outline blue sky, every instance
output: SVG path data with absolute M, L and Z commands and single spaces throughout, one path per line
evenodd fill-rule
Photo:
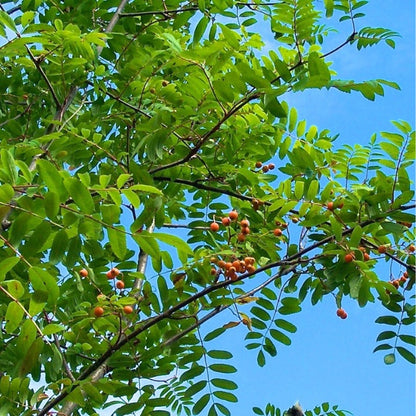
M 299 329 L 292 337 L 292 346 L 280 346 L 277 357 L 268 360 L 265 367 L 259 368 L 256 363 L 256 352 L 244 350 L 244 327 L 228 330 L 233 331 L 215 341 L 234 354 L 234 363 L 238 368 L 237 376 L 239 404 L 231 407 L 233 415 L 249 415 L 253 405 L 261 407 L 270 402 L 285 410 L 298 399 L 305 409 L 312 409 L 315 405 L 328 401 L 350 411 L 356 416 L 415 415 L 415 382 L 414 367 L 400 358 L 393 366 L 386 366 L 383 361 L 383 352 L 373 353 L 376 337 L 385 327 L 374 323 L 377 317 L 386 313 L 385 309 L 376 304 L 368 304 L 363 310 L 352 301 L 343 303 L 343 307 L 348 311 L 348 319 L 342 320 L 335 315 L 335 302 L 329 298 L 313 307 L 305 300 L 302 313 L 288 317 Z M 329 128 L 332 133 L 341 133 L 337 143 L 366 144 L 374 132 L 395 130 L 389 121 L 403 119 L 414 125 L 415 117 L 415 4 L 413 0 L 396 1 L 390 0 L 371 1 L 364 9 L 367 17 L 357 20 L 358 29 L 364 26 L 385 27 L 400 33 L 402 37 L 396 39 L 396 50 L 383 45 L 357 51 L 356 46 L 349 46 L 336 53 L 331 59 L 339 78 L 360 81 L 379 78 L 398 82 L 402 91 L 386 88 L 384 97 L 377 97 L 375 102 L 368 101 L 359 94 L 347 94 L 336 91 L 316 90 L 287 97 L 288 104 L 297 108 L 299 119 L 306 119 L 309 124 L 316 124 L 320 129 Z M 388 272 L 380 267 L 378 271 L 380 278 L 388 279 Z M 338 35 L 339 43 L 343 41 L 349 29 L 346 33 Z

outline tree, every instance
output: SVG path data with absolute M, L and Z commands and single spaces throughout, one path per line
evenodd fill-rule
M 394 82 L 377 79 L 364 82 L 337 79 L 328 58 L 341 49 L 353 46 L 361 49 L 383 42 L 394 48 L 394 31 L 358 26 L 365 2 L 342 0 L 315 2 L 308 0 L 245 3 L 236 1 L 161 2 L 151 3 L 102 0 L 91 2 L 3 1 L 0 7 L 1 62 L 0 85 L 1 94 L 0 205 L 2 224 L 0 255 L 1 367 L 0 410 L 11 415 L 91 414 L 110 405 L 118 405 L 115 414 L 230 414 L 228 404 L 236 401 L 235 382 L 228 377 L 238 369 L 227 363 L 231 353 L 215 347 L 215 339 L 238 325 L 247 327 L 247 348 L 257 351 L 257 365 L 264 366 L 267 357 L 276 355 L 276 343 L 288 344 L 295 329 L 289 315 L 300 312 L 302 303 L 333 296 L 336 313 L 344 320 L 343 298 L 352 297 L 363 307 L 369 302 L 380 302 L 387 311 L 377 322 L 391 326 L 380 333 L 376 350 L 386 351 L 385 362 L 391 365 L 398 356 L 414 364 L 415 358 L 407 345 L 415 345 L 408 326 L 414 325 L 414 214 L 414 194 L 409 174 L 415 155 L 414 131 L 406 121 L 393 121 L 393 131 L 374 135 L 368 145 L 336 145 L 334 135 L 298 119 L 296 108 L 289 106 L 290 96 L 315 87 L 360 93 L 369 100 L 383 94 L 384 88 L 399 88 Z M 344 42 L 330 51 L 325 46 L 332 32 L 326 22 L 340 22 L 352 28 Z M 266 54 L 256 24 L 264 18 L 276 47 Z M 204 324 L 227 311 L 234 319 L 205 334 Z M 254 414 L 282 414 L 270 403 L 265 409 L 253 408 Z M 380 276 L 374 271 L 378 262 L 388 262 L 391 271 Z M 328 404 L 319 410 L 329 415 Z

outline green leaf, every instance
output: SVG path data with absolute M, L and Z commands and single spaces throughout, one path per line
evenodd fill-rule
M 54 238 L 49 256 L 49 260 L 51 264 L 56 264 L 60 262 L 63 258 L 66 252 L 68 245 L 69 241 L 68 236 L 65 230 L 61 230 L 56 233 Z
M 194 30 L 193 43 L 195 44 L 199 42 L 203 36 L 206 30 L 208 24 L 210 20 L 205 14 L 199 21 L 196 26 Z
M 5 282 L 7 285 L 7 289 L 10 294 L 15 298 L 17 299 L 21 298 L 24 294 L 25 290 L 23 286 L 20 281 L 16 280 L 9 280 Z
M 392 325 L 398 325 L 399 323 L 400 322 L 398 318 L 394 316 L 380 316 L 382 317 L 378 317 L 375 321 L 376 323 Z
M 238 401 L 237 397 L 233 394 L 229 392 L 223 391 L 214 391 L 213 395 L 222 400 L 230 402 L 234 402 L 234 403 Z
M 19 369 L 19 376 L 22 377 L 31 372 L 33 368 L 39 359 L 39 358 L 44 346 L 44 342 L 42 338 L 36 338 L 32 343 L 28 349 L 27 352 Z
M 412 364 L 414 364 L 416 363 L 416 359 L 414 354 L 408 350 L 402 347 L 398 346 L 396 348 L 399 354 L 409 362 Z
M 0 262 L 0 282 L 2 282 L 5 278 L 6 274 L 11 270 L 12 270 L 14 266 L 18 263 L 19 263 L 20 259 L 19 257 L 10 257 L 5 259 Z
M 227 364 L 212 364 L 208 366 L 212 371 L 216 372 L 225 373 L 233 373 L 237 371 L 235 367 L 231 365 Z
M 211 394 L 205 394 L 195 403 L 192 409 L 192 413 L 195 415 L 199 414 L 202 412 L 209 402 L 211 396 L 209 395 Z
M 206 387 L 207 383 L 207 381 L 206 380 L 202 380 L 200 381 L 195 383 L 188 387 L 186 391 L 186 397 L 192 397 L 196 394 L 198 393 Z
M 65 328 L 63 325 L 57 324 L 48 324 L 42 329 L 42 333 L 45 335 L 51 335 L 65 330 Z
M 4 148 L 0 150 L 1 164 L 2 167 L 5 171 L 8 177 L 11 184 L 15 184 L 17 180 L 17 173 L 16 164 L 13 156 L 9 151 Z M 1 15 L 0 18 L 1 20 Z
M 380 333 L 377 338 L 376 341 L 379 341 L 393 338 L 397 336 L 397 334 L 395 332 L 391 331 L 384 331 Z
M 290 345 L 291 343 L 291 341 L 289 337 L 288 337 L 283 333 L 279 331 L 274 329 L 270 329 L 270 333 L 273 338 L 277 341 L 278 341 L 285 345 Z
M 64 179 L 64 185 L 67 190 L 69 194 L 73 199 L 76 204 L 80 209 L 81 212 L 85 214 L 91 214 L 94 212 L 95 208 L 94 202 L 89 191 L 88 190 L 81 181 L 73 177 Z
M 67 194 L 63 185 L 63 182 L 58 170 L 53 164 L 48 161 L 44 159 L 40 159 L 36 161 L 37 170 L 38 170 L 43 183 L 45 183 L 49 191 L 55 193 L 60 196 L 60 200 L 62 201 L 66 199 Z
M 363 234 L 363 232 L 362 228 L 358 225 L 356 226 L 355 226 L 352 233 L 351 232 L 350 242 L 350 246 L 353 248 L 358 248 L 360 244 L 361 239 Z
M 230 352 L 222 350 L 211 350 L 207 352 L 207 354 L 208 356 L 214 359 L 231 359 L 233 356 Z
M 264 97 L 264 106 L 265 110 L 269 112 L 276 117 L 281 118 L 283 118 L 287 116 L 285 109 L 283 107 L 277 99 L 275 95 L 273 94 L 265 94 Z
M 8 304 L 8 306 L 5 315 L 5 319 L 6 323 L 5 325 L 5 329 L 7 333 L 11 333 L 19 327 L 24 315 L 24 312 L 21 305 L 19 305 L 17 301 L 13 301 Z
M 297 329 L 296 326 L 289 322 L 285 320 L 281 319 L 276 319 L 274 322 L 276 326 L 289 332 L 294 333 L 295 333 Z
M 58 298 L 59 294 L 59 288 L 55 278 L 45 270 L 34 266 L 34 267 L 29 268 L 29 278 L 33 288 L 36 291 L 47 294 L 48 303 L 55 304 Z
M 109 240 L 113 253 L 122 261 L 125 257 L 127 252 L 127 248 L 126 237 L 124 226 L 115 226 L 113 227 L 107 227 L 107 229 Z
M 261 349 L 258 353 L 257 358 L 257 362 L 260 367 L 263 367 L 265 364 L 265 358 L 264 354 L 262 350 Z
M 238 387 L 238 385 L 234 382 L 230 380 L 224 379 L 214 378 L 210 380 L 212 384 L 213 385 L 218 388 L 229 390 L 236 390 Z

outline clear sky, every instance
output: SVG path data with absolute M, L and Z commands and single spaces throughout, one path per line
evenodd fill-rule
M 229 333 L 211 342 L 210 348 L 216 341 L 234 354 L 234 363 L 238 369 L 237 375 L 239 403 L 229 407 L 234 415 L 249 415 L 253 405 L 263 408 L 268 401 L 285 410 L 298 399 L 304 409 L 311 409 L 316 405 L 328 401 L 350 411 L 356 416 L 366 416 L 415 415 L 415 371 L 413 366 L 400 357 L 394 365 L 386 366 L 383 361 L 383 352 L 373 353 L 376 337 L 386 327 L 373 323 L 378 316 L 386 314 L 386 310 L 378 305 L 368 304 L 363 310 L 352 301 L 343 303 L 343 307 L 348 311 L 348 319 L 342 320 L 335 315 L 336 306 L 334 300 L 328 297 L 324 302 L 312 307 L 309 301 L 304 301 L 302 313 L 286 317 L 298 326 L 298 332 L 292 336 L 292 346 L 280 346 L 277 357 L 268 359 L 265 367 L 259 368 L 256 363 L 256 352 L 244 350 L 245 327 L 229 329 Z M 316 124 L 320 129 L 328 128 L 334 133 L 341 133 L 337 143 L 366 144 L 372 133 L 393 130 L 390 120 L 402 119 L 415 126 L 415 0 L 375 0 L 365 7 L 366 17 L 357 21 L 358 28 L 365 26 L 385 27 L 400 33 L 402 37 L 396 39 L 396 50 L 382 44 L 358 51 L 355 46 L 346 47 L 331 57 L 339 78 L 360 81 L 379 78 L 398 82 L 402 91 L 385 88 L 385 97 L 377 97 L 375 102 L 368 101 L 359 94 L 347 94 L 336 91 L 316 90 L 287 97 L 288 104 L 297 108 L 299 119 L 305 118 L 309 124 Z M 377 271 L 381 279 L 388 279 L 388 271 L 382 268 Z M 347 32 L 338 36 L 339 44 L 345 39 Z M 222 316 L 223 323 L 227 322 L 228 317 Z

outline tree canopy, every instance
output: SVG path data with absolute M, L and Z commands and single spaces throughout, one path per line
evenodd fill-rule
M 255 350 L 259 367 L 277 354 L 277 344 L 289 345 L 296 328 L 290 319 L 307 301 L 315 305 L 325 297 L 332 297 L 337 316 L 346 319 L 343 298 L 350 297 L 363 307 L 369 302 L 379 302 L 386 310 L 376 321 L 383 325 L 374 351 L 383 351 L 386 365 L 402 359 L 414 364 L 414 282 L 415 278 L 414 185 L 409 174 L 415 158 L 414 128 L 404 120 L 393 121 L 391 130 L 374 134 L 366 144 L 348 145 L 336 142 L 337 134 L 305 121 L 291 103 L 292 96 L 316 88 L 359 94 L 372 101 L 387 88 L 400 88 L 394 81 L 379 79 L 360 81 L 339 79 L 330 62 L 345 48 L 365 49 L 383 42 L 394 49 L 397 34 L 389 29 L 359 26 L 367 1 L 345 0 L 285 0 L 273 2 L 222 0 L 113 1 L 5 0 L 0 6 L 0 212 L 2 223 L 0 237 L 0 413 L 14 415 L 99 414 L 111 405 L 115 415 L 153 415 L 184 414 L 230 415 L 238 387 L 232 376 L 238 369 L 228 361 L 233 353 L 216 347 L 217 338 L 231 336 L 234 326 L 246 326 L 246 349 Z M 349 27 L 349 34 L 342 43 L 328 49 L 335 27 Z M 278 404 L 265 404 L 264 408 L 253 407 L 252 414 L 283 416 Z M 314 414 L 343 416 L 344 411 L 324 403 Z M 214 330 L 204 331 L 207 321 L 217 323 Z M 375 273 L 376 264 L 384 264 L 385 274 Z M 266 37 L 274 47 L 265 49 Z

